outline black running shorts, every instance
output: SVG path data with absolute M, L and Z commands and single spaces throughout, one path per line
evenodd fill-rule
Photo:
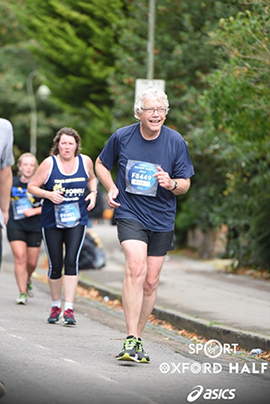
M 24 241 L 27 245 L 27 247 L 40 247 L 42 238 L 42 234 L 40 230 L 40 232 L 34 232 L 30 231 L 28 232 L 23 230 L 15 229 L 8 227 L 7 228 L 7 237 L 9 242 L 14 241 Z
M 166 255 L 168 250 L 174 250 L 174 231 L 164 232 L 154 232 L 146 229 L 143 225 L 136 221 L 131 219 L 116 219 L 117 228 L 118 232 L 118 236 L 120 243 L 127 240 L 139 240 L 144 242 L 148 245 L 147 256 L 162 256 Z

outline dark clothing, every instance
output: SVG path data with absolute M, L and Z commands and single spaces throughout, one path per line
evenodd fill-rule
M 42 239 L 42 236 L 41 231 L 37 232 L 30 232 L 18 229 L 8 227 L 7 230 L 7 238 L 9 242 L 18 240 L 20 241 L 24 241 L 27 245 L 27 247 L 40 247 Z
M 79 258 L 85 236 L 86 226 L 81 226 L 79 225 L 75 227 L 62 229 L 63 228 L 42 228 L 42 233 L 49 261 L 49 271 L 48 276 L 52 279 L 57 279 L 61 278 L 63 266 L 65 266 L 65 275 L 78 275 L 79 267 Z M 65 245 L 65 259 L 63 259 L 63 245 Z
M 116 185 L 119 190 L 119 194 L 115 201 L 122 205 L 115 210 L 115 218 L 128 219 L 134 220 L 142 224 L 145 228 L 154 232 L 165 232 L 172 231 L 174 227 L 176 208 L 176 197 L 172 192 L 159 186 L 157 181 L 153 174 L 157 172 L 157 167 L 159 166 L 170 175 L 171 178 L 180 178 L 187 179 L 191 177 L 194 173 L 187 146 L 181 135 L 177 132 L 163 125 L 159 135 L 156 139 L 150 140 L 144 139 L 140 131 L 140 124 L 137 123 L 118 130 L 110 137 L 99 157 L 103 165 L 111 172 L 113 165 L 118 164 L 118 169 L 116 181 Z
M 139 222 L 133 220 L 127 219 L 116 219 L 118 234 L 118 236 L 120 243 L 127 240 L 137 240 L 145 242 L 147 245 L 147 256 L 163 256 L 167 254 L 167 251 L 174 249 L 174 231 L 164 232 L 153 232 L 144 228 Z
M 64 200 L 61 204 L 57 205 L 53 203 L 48 199 L 44 200 L 41 219 L 41 228 L 53 228 L 57 227 L 60 228 L 73 227 L 79 225 L 83 226 L 87 225 L 88 216 L 85 199 L 85 191 L 89 177 L 86 169 L 84 165 L 82 156 L 80 154 L 77 159 L 77 168 L 73 174 L 66 174 L 62 173 L 58 165 L 57 156 L 52 156 L 52 168 L 48 178 L 44 185 L 46 190 L 63 192 Z
M 11 191 L 11 199 L 9 211 L 9 219 L 7 225 L 8 231 L 16 230 L 20 230 L 27 233 L 36 232 L 41 233 L 40 224 L 40 215 L 37 215 L 29 217 L 24 217 L 23 211 L 30 208 L 35 208 L 41 206 L 41 199 L 34 196 L 27 191 L 27 183 L 21 182 L 19 177 L 14 177 L 13 181 L 13 185 Z

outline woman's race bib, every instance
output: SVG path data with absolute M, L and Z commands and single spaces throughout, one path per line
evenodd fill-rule
M 126 192 L 147 196 L 156 196 L 158 183 L 156 179 L 153 175 L 158 171 L 157 168 L 160 165 L 147 162 L 138 161 L 134 160 L 128 160 L 126 168 Z
M 30 201 L 26 196 L 25 198 L 13 199 L 11 202 L 13 210 L 14 218 L 14 220 L 18 220 L 22 219 L 26 217 L 23 212 L 28 209 L 32 208 L 32 205 Z
M 71 204 L 57 205 L 54 206 L 55 214 L 56 227 L 59 228 L 69 228 L 76 227 L 79 223 L 81 218 L 79 206 L 78 202 L 76 202 Z

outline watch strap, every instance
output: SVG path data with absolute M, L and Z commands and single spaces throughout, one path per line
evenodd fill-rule
M 172 190 L 172 191 L 176 189 L 178 185 L 177 181 L 175 179 L 174 181 L 174 186 Z

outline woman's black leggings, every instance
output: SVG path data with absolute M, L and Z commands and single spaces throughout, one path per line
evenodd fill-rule
M 42 228 L 42 233 L 45 246 L 49 262 L 49 270 L 48 275 L 50 279 L 59 279 L 62 275 L 63 263 L 65 268 L 64 275 L 78 275 L 79 267 L 79 258 L 86 231 L 86 226 L 81 226 L 79 225 L 72 228 Z M 63 252 L 65 246 L 65 258 L 63 262 Z

